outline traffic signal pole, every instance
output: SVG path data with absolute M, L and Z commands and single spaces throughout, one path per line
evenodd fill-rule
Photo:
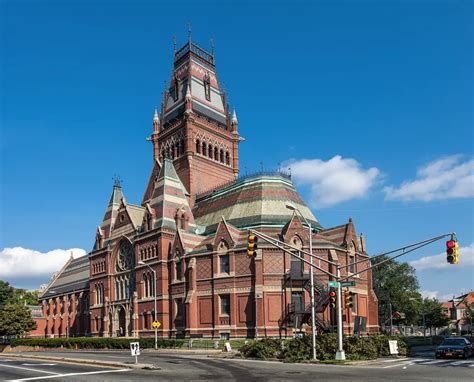
M 250 233 L 262 239 L 268 243 L 282 250 L 292 256 L 297 258 L 303 262 L 327 275 L 334 278 L 338 284 L 337 289 L 337 326 L 338 344 L 336 354 L 336 360 L 345 360 L 345 353 L 343 347 L 343 333 L 342 310 L 342 291 L 341 282 L 360 274 L 389 261 L 405 255 L 416 250 L 449 236 L 456 238 L 456 233 L 450 233 L 441 235 L 419 242 L 402 247 L 395 250 L 389 251 L 343 266 L 338 262 L 331 261 L 316 255 L 312 254 L 312 236 L 310 236 L 310 251 L 308 252 L 298 248 L 255 230 L 249 229 Z M 390 257 L 356 272 L 346 276 L 341 276 L 341 270 L 363 262 L 372 262 L 379 257 L 402 251 L 400 254 Z M 335 275 L 318 266 L 313 263 L 313 259 L 318 259 L 328 264 L 336 266 L 336 273 Z M 298 256 L 293 252 L 299 252 L 310 256 L 310 261 Z M 312 297 L 312 309 L 314 309 L 314 294 Z M 457 244 L 456 251 L 456 257 L 459 256 Z M 315 338 L 313 343 L 315 345 Z
M 338 345 L 335 358 L 338 360 L 345 360 L 345 353 L 343 349 L 343 333 L 342 310 L 342 301 L 341 284 L 342 283 L 338 282 L 337 293 L 337 325 Z M 339 280 L 341 276 L 341 268 L 338 263 L 337 268 L 336 280 Z

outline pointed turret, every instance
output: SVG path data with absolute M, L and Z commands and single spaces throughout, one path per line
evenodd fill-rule
M 153 121 L 153 131 L 157 133 L 158 131 L 159 133 L 159 118 L 157 109 L 155 106 Z
M 238 122 L 236 114 L 235 108 L 234 108 L 232 116 L 231 123 L 232 132 L 236 132 L 238 127 Z

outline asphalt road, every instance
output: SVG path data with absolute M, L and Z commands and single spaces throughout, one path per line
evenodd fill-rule
M 130 381 L 153 380 L 157 381 L 180 380 L 199 381 L 206 380 L 231 381 L 313 381 L 319 379 L 330 381 L 359 381 L 363 380 L 380 381 L 394 380 L 399 381 L 472 381 L 474 374 L 474 359 L 462 360 L 437 360 L 427 357 L 419 357 L 407 359 L 390 359 L 378 360 L 362 365 L 287 364 L 276 362 L 215 358 L 211 358 L 204 354 L 195 354 L 142 352 L 138 362 L 152 364 L 161 368 L 161 370 L 132 370 L 120 368 L 95 367 L 87 365 L 66 364 L 53 361 L 26 360 L 12 359 L 5 355 L 0 355 L 0 380 L 20 380 L 99 381 L 125 380 Z M 52 351 L 54 352 L 22 353 L 46 356 L 89 359 L 119 362 L 133 362 L 133 358 L 129 356 L 129 352 L 113 351 L 102 352 L 88 351 Z

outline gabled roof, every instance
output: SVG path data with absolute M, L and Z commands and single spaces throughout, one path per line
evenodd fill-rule
M 149 202 L 152 197 L 155 182 L 159 175 L 162 166 L 159 160 L 155 158 L 153 165 L 152 171 L 148 181 L 146 190 L 144 196 L 143 195 L 142 205 L 144 205 Z
M 165 158 L 159 175 L 155 183 L 151 199 L 149 203 L 151 208 L 154 209 L 156 221 L 153 228 L 164 227 L 172 229 L 176 229 L 176 217 L 180 214 L 184 214 L 187 220 L 187 226 L 189 231 L 194 232 L 196 228 L 194 218 L 188 203 L 187 197 L 188 193 L 178 176 L 176 172 L 171 159 Z
M 113 187 L 112 193 L 104 215 L 102 223 L 100 227 L 103 231 L 104 237 L 106 239 L 110 237 L 111 230 L 116 218 L 118 209 L 119 209 L 122 202 L 123 195 L 121 186 L 119 184 L 115 184 Z
M 201 245 L 201 243 L 207 238 L 187 231 L 181 230 L 179 228 L 177 236 L 176 234 L 176 239 L 180 241 L 183 248 L 186 253 L 188 253 L 192 251 L 197 247 Z
M 76 259 L 70 258 L 65 265 L 43 292 L 40 297 L 40 299 L 47 299 L 61 295 L 85 290 L 89 288 L 89 256 L 83 256 Z

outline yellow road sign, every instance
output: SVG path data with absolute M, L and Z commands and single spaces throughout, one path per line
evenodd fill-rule
M 158 329 L 161 325 L 162 324 L 158 321 L 153 321 L 152 326 L 154 328 Z

